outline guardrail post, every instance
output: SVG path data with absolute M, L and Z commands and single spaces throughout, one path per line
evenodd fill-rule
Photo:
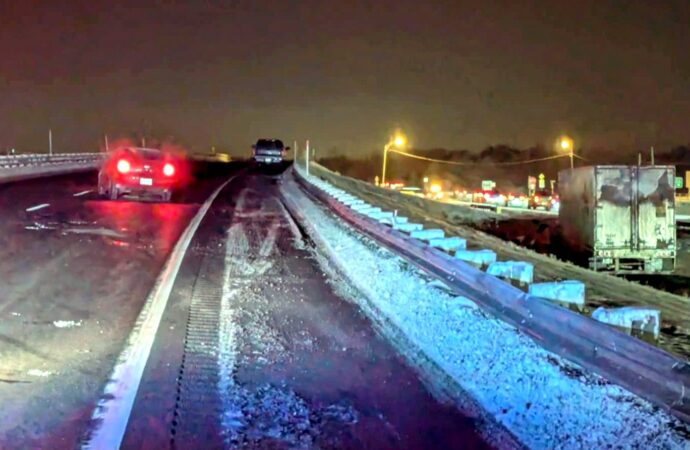
M 306 142 L 305 163 L 306 175 L 308 176 L 310 175 L 309 170 L 309 159 L 310 147 L 310 143 L 308 139 Z

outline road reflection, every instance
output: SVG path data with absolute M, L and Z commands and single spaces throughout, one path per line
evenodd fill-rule
M 135 247 L 150 250 L 156 258 L 164 258 L 170 252 L 184 228 L 199 207 L 195 205 L 162 203 L 145 203 L 126 201 L 87 201 L 84 205 L 100 227 L 112 230 L 122 236 L 109 242 L 118 247 L 127 248 Z

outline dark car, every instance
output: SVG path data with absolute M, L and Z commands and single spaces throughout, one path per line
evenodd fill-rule
M 528 208 L 531 209 L 537 209 L 542 208 L 548 211 L 554 210 L 558 209 L 559 205 L 559 200 L 557 195 L 553 194 L 549 191 L 538 191 L 529 197 Z
M 256 144 L 252 146 L 254 160 L 260 164 L 276 164 L 282 162 L 286 152 L 291 148 L 289 147 L 285 147 L 282 141 L 278 139 L 259 139 Z
M 473 195 L 472 201 L 475 203 L 484 203 L 499 206 L 507 206 L 507 197 L 494 188 L 490 190 L 482 190 L 476 191 Z
M 131 147 L 123 147 L 112 151 L 103 164 L 98 175 L 98 194 L 114 200 L 124 196 L 145 197 L 154 197 L 166 202 L 170 201 L 175 190 L 182 186 L 188 177 L 188 168 L 185 158 L 155 149 Z

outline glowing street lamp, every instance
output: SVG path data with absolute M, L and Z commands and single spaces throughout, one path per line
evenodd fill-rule
M 396 147 L 401 148 L 405 146 L 406 142 L 405 136 L 399 135 L 395 136 L 395 137 L 393 142 Z
M 572 170 L 574 167 L 574 142 L 570 137 L 566 136 L 562 136 L 559 140 L 559 146 L 562 151 L 568 152 L 570 159 L 570 166 Z
M 386 180 L 387 154 L 390 148 L 394 147 L 400 149 L 404 148 L 407 142 L 405 136 L 398 132 L 397 132 L 384 147 L 383 163 L 382 172 L 381 182 L 381 186 L 385 186 Z

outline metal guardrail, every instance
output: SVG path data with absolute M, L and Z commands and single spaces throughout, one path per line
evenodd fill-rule
M 104 153 L 64 153 L 51 155 L 45 154 L 32 154 L 10 155 L 0 155 L 0 169 L 9 169 L 17 167 L 30 167 L 42 165 L 69 164 L 80 163 L 99 162 L 103 157 Z
M 105 155 L 102 153 L 66 153 L 53 155 L 43 154 L 0 155 L 0 183 L 4 183 L 34 178 L 93 170 L 99 167 Z
M 686 422 L 690 423 L 690 366 L 688 362 L 604 324 L 529 294 L 442 251 L 355 211 L 312 184 L 295 170 L 295 176 L 302 187 L 356 229 L 374 239 L 424 270 L 434 275 L 496 317 L 520 330 L 542 347 L 593 372 L 655 404 Z

